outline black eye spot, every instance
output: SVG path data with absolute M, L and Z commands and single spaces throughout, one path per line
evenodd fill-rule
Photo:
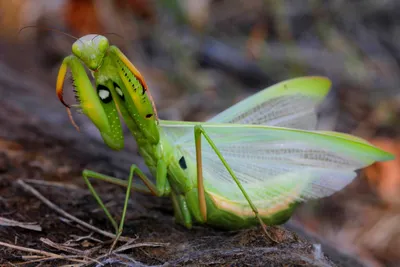
M 185 170 L 186 168 L 187 170 L 187 166 L 184 156 L 182 156 L 179 161 L 179 164 L 181 168 Z
M 146 118 L 150 118 L 154 115 L 152 114 L 148 114 L 147 113 Z
M 103 85 L 98 85 L 97 88 L 97 93 L 100 99 L 103 103 L 108 103 L 112 101 L 112 98 L 110 90 L 105 86 Z

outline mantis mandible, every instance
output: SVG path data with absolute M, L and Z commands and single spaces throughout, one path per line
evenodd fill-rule
M 155 180 L 155 184 L 133 163 L 127 181 L 88 170 L 83 170 L 83 177 L 89 189 L 115 228 L 117 239 L 122 234 L 131 189 L 135 189 L 133 177 L 139 177 L 154 196 L 171 196 L 176 221 L 188 228 L 195 222 L 225 229 L 239 229 L 261 224 L 265 231 L 265 225 L 278 225 L 287 221 L 298 203 L 311 199 L 326 197 L 343 188 L 353 180 L 357 170 L 375 162 L 393 159 L 392 155 L 373 146 L 363 139 L 342 133 L 326 131 L 315 131 L 317 118 L 314 110 L 328 93 L 331 83 L 329 79 L 317 76 L 296 78 L 276 84 L 238 103 L 206 122 L 188 122 L 160 120 L 149 90 L 142 75 L 122 52 L 116 46 L 110 45 L 107 37 L 91 34 L 78 39 L 72 46 L 72 54 L 64 59 L 58 74 L 56 92 L 61 102 L 69 108 L 63 99 L 63 85 L 67 70 L 70 69 L 80 109 L 94 123 L 108 147 L 116 150 L 123 149 L 124 143 L 120 115 L 138 144 L 139 151 Z M 116 222 L 91 184 L 89 178 L 95 178 L 127 187 L 125 200 L 120 223 Z M 89 69 L 94 79 L 94 86 L 85 71 L 85 67 Z

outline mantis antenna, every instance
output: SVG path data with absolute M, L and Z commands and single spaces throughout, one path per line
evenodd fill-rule
M 78 40 L 80 39 L 74 36 L 59 30 L 51 28 L 44 27 L 33 25 L 28 25 L 30 26 L 26 26 L 22 28 L 18 31 L 18 35 L 24 30 L 28 28 L 38 28 L 36 29 L 51 31 L 59 33 L 69 37 L 76 40 Z
M 102 35 L 104 36 L 109 35 L 113 35 L 118 37 L 124 40 L 125 42 L 125 39 L 123 38 L 124 37 L 116 33 L 111 33 L 113 32 L 109 33 L 97 34 L 97 35 L 93 37 L 91 41 L 92 41 L 97 37 Z

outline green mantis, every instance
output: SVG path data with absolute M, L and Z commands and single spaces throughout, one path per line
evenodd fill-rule
M 314 131 L 316 123 L 315 108 L 325 97 L 332 83 L 325 77 L 303 77 L 281 82 L 246 99 L 226 110 L 207 122 L 185 122 L 160 120 L 145 81 L 139 72 L 123 53 L 115 46 L 110 46 L 106 37 L 99 35 L 87 35 L 77 40 L 72 47 L 72 55 L 65 58 L 59 71 L 56 88 L 57 94 L 63 104 L 62 90 L 67 68 L 71 71 L 80 109 L 97 127 L 105 143 L 112 149 L 119 150 L 124 146 L 120 115 L 136 141 L 141 155 L 155 179 L 155 184 L 135 165 L 131 166 L 127 181 L 87 170 L 83 170 L 83 177 L 93 195 L 115 228 L 118 237 L 122 233 L 130 191 L 134 188 L 133 177 L 139 177 L 154 196 L 171 196 L 176 221 L 189 229 L 194 222 L 226 229 L 239 229 L 258 224 L 265 225 L 278 225 L 288 220 L 297 204 L 304 201 L 328 196 L 348 185 L 356 175 L 355 171 L 373 163 L 393 159 L 392 155 L 371 145 L 364 140 L 347 134 L 325 131 Z M 119 226 L 112 216 L 91 184 L 89 177 L 127 186 L 126 197 Z M 86 66 L 94 77 L 94 88 L 85 71 Z

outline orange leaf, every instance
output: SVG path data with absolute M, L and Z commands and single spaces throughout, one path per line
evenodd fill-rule
M 124 10 L 129 9 L 137 16 L 141 18 L 146 19 L 153 20 L 155 17 L 155 9 L 151 1 L 145 0 L 117 0 L 116 3 L 118 7 Z
M 103 28 L 100 23 L 96 8 L 93 0 L 69 0 L 66 5 L 64 10 L 65 20 L 67 25 L 75 35 L 80 36 L 92 33 L 101 33 Z
M 378 147 L 395 155 L 396 158 L 394 160 L 385 162 L 378 162 L 365 169 L 365 173 L 367 177 L 369 182 L 376 188 L 381 198 L 385 201 L 390 204 L 400 204 L 400 143 L 398 140 L 384 139 L 375 139 L 370 141 L 371 143 Z
M 261 22 L 260 22 L 253 26 L 253 27 L 250 33 L 250 35 L 247 41 L 246 46 L 247 57 L 251 59 L 258 59 L 262 53 L 262 49 L 268 34 L 268 29 L 266 24 Z

